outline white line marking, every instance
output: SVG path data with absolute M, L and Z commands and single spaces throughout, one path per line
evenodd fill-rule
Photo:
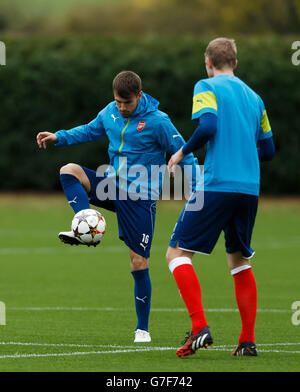
M 300 342 L 293 342 L 295 343 L 289 342 L 283 342 L 281 343 L 257 343 L 257 344 L 259 347 L 264 346 L 289 346 L 300 345 Z M 237 346 L 229 345 L 220 345 L 215 347 L 222 348 L 224 348 L 235 347 Z
M 5 303 L 0 301 L 0 325 L 6 325 L 6 307 Z
M 72 352 L 58 353 L 47 353 L 39 354 L 41 353 L 25 354 L 15 354 L 13 355 L 9 354 L 0 356 L 0 359 L 9 359 L 30 358 L 53 357 L 73 356 L 88 355 L 116 354 L 123 353 L 143 352 L 160 351 L 167 351 L 176 350 L 176 347 L 150 347 L 148 348 L 141 348 L 123 349 L 103 351 Z M 300 354 L 300 351 L 274 350 L 259 350 L 259 352 L 270 353 L 279 353 L 296 354 Z M 227 351 L 231 352 L 235 346 L 215 346 L 217 347 L 210 348 L 210 350 L 219 351 Z M 275 346 L 280 345 L 296 345 L 300 344 L 300 343 L 277 343 L 273 344 L 262 344 L 258 346 L 271 345 Z M 2 341 L 0 344 L 33 345 L 42 345 L 44 344 L 26 343 L 16 343 L 10 342 L 6 343 Z M 123 348 L 128 346 L 112 346 Z M 51 346 L 54 344 L 47 344 L 47 346 Z M 77 345 L 81 347 L 85 345 L 83 345 Z M 56 346 L 62 346 L 60 344 Z
M 144 346 L 132 345 L 127 346 L 121 345 L 113 345 L 83 344 L 79 344 L 57 343 L 45 343 L 23 342 L 0 342 L 0 345 L 7 346 L 5 345 L 26 346 L 30 346 L 51 347 L 66 347 L 87 348 L 111 348 L 132 349 L 145 348 Z
M 85 344 L 63 343 L 48 343 L 26 342 L 15 342 L 9 341 L 7 342 L 0 342 L 0 346 L 1 345 L 29 346 L 53 347 L 65 347 L 88 348 L 109 348 L 130 349 L 144 349 L 147 347 L 136 345 L 101 345 Z M 259 347 L 270 346 L 295 346 L 300 345 L 300 342 L 283 342 L 279 343 L 266 343 L 258 344 Z M 219 345 L 212 348 L 225 349 L 225 348 L 230 349 L 236 347 L 235 345 Z M 146 349 L 155 349 L 157 350 L 161 348 L 166 349 L 176 349 L 179 347 L 149 347 Z
M 262 353 L 260 352 L 267 353 L 281 353 L 296 354 L 300 354 L 300 351 L 296 351 L 282 350 L 264 350 L 259 349 L 259 345 L 258 347 L 258 353 Z M 211 350 L 220 351 L 231 351 L 237 346 L 232 347 L 231 349 L 215 347 L 209 349 Z
M 50 357 L 56 357 L 69 356 L 90 355 L 113 354 L 124 353 L 137 352 L 162 351 L 175 350 L 175 348 L 167 347 L 154 347 L 152 348 L 129 349 L 123 350 L 119 350 L 99 351 L 77 352 L 60 353 L 30 354 L 22 354 L 8 355 L 4 355 L 0 356 L 0 359 L 4 359 L 11 358 L 15 359 L 20 358 L 27 358 Z

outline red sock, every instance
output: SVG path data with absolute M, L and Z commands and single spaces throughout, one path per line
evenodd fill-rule
M 250 341 L 255 342 L 254 330 L 255 326 L 256 315 L 257 307 L 257 292 L 255 279 L 250 266 L 246 268 L 239 267 L 231 271 L 233 275 L 235 286 L 235 291 L 237 304 L 239 309 L 242 323 L 242 328 L 239 340 L 239 343 L 246 341 Z
M 184 301 L 188 310 L 192 323 L 192 332 L 196 334 L 207 325 L 204 312 L 203 305 L 202 307 L 201 288 L 197 276 L 189 258 L 185 257 L 179 257 L 172 260 L 169 266 L 177 284 L 177 286 Z

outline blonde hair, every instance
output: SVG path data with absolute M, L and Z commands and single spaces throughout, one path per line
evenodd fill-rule
M 205 54 L 211 61 L 213 65 L 216 69 L 222 69 L 226 66 L 230 66 L 231 68 L 235 68 L 236 64 L 237 56 L 237 48 L 234 40 L 232 39 L 221 37 L 222 38 L 217 38 L 211 41 L 208 45 L 206 49 Z

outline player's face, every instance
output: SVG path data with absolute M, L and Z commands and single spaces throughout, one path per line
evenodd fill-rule
M 142 91 L 137 95 L 132 95 L 127 98 L 124 98 L 120 97 L 116 91 L 114 91 L 114 96 L 117 106 L 118 109 L 122 117 L 127 118 L 131 116 L 136 109 L 142 95 Z

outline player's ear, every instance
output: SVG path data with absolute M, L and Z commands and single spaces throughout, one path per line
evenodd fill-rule
M 212 68 L 212 62 L 210 58 L 206 55 L 205 57 L 205 61 L 206 65 L 210 68 Z
M 238 65 L 238 61 L 236 58 L 234 68 L 232 69 L 236 69 Z

